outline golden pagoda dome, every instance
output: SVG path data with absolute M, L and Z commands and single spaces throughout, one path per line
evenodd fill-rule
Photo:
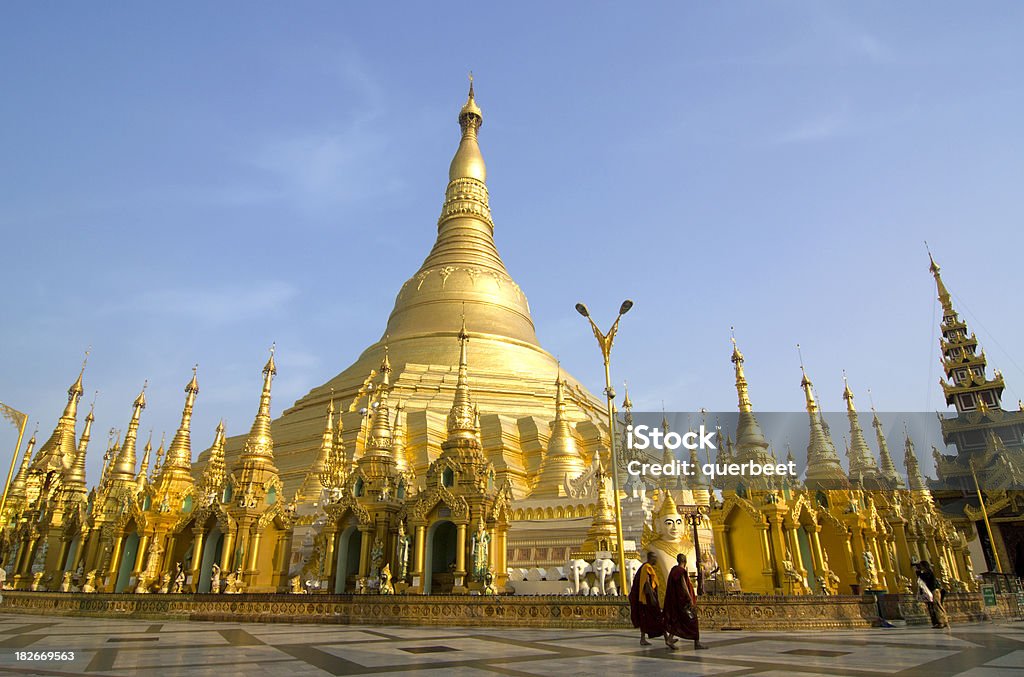
M 526 296 L 508 272 L 496 246 L 483 157 L 476 137 L 483 118 L 471 83 L 468 99 L 459 112 L 460 141 L 451 165 L 434 245 L 417 271 L 402 285 L 380 339 L 365 349 L 351 366 L 302 397 L 273 422 L 274 455 L 288 492 L 298 489 L 319 455 L 323 432 L 323 412 L 333 394 L 345 404 L 338 421 L 344 419 L 345 443 L 354 455 L 363 452 L 359 411 L 372 406 L 372 385 L 388 352 L 392 397 L 403 402 L 409 457 L 418 475 L 426 468 L 443 439 L 436 439 L 454 398 L 460 359 L 459 335 L 464 323 L 473 330 L 473 356 L 470 375 L 484 428 L 513 426 L 530 416 L 548 422 L 556 400 L 555 383 L 547 376 L 558 371 L 557 359 L 539 345 Z M 590 436 L 606 434 L 604 403 L 565 373 L 563 385 L 589 426 Z M 507 471 L 518 492 L 528 491 L 527 473 L 535 472 L 540 460 L 518 463 Z M 228 439 L 226 450 L 229 465 L 241 452 L 245 438 Z M 204 465 L 208 452 L 199 461 Z

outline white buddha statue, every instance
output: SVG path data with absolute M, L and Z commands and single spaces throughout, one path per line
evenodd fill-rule
M 691 539 L 688 535 L 688 523 L 679 512 L 676 504 L 669 491 L 665 491 L 663 500 L 657 514 L 652 519 L 654 530 L 646 529 L 642 555 L 646 556 L 646 551 L 654 552 L 657 558 L 656 568 L 660 585 L 659 590 L 660 602 L 664 602 L 665 586 L 670 571 L 676 564 L 676 555 L 681 552 L 685 554 L 688 562 L 695 562 L 695 554 Z

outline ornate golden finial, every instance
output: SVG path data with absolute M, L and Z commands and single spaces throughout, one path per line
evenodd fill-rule
M 384 352 L 380 368 L 381 380 L 382 388 L 386 390 L 390 385 L 390 375 L 392 371 L 389 355 L 388 337 L 386 334 L 383 348 Z
M 628 385 L 626 381 L 623 382 L 624 390 L 624 398 L 622 403 L 622 407 L 624 410 L 631 411 L 633 407 L 633 404 L 629 396 Z
M 151 428 L 148 439 L 144 447 L 144 453 L 142 459 L 136 478 L 136 486 L 138 493 L 144 490 L 148 477 L 149 466 L 152 449 L 152 442 L 153 432 Z
M 475 409 L 472 402 L 468 380 L 468 349 L 469 335 L 466 328 L 465 315 L 463 311 L 462 325 L 458 335 L 458 339 L 460 343 L 460 353 L 457 380 L 453 403 L 447 418 L 448 441 L 452 441 L 456 439 L 476 440 L 475 415 Z
M 165 433 L 162 431 L 160 444 L 157 449 L 156 456 L 152 470 L 151 475 L 154 478 L 158 477 L 163 468 L 165 449 L 164 447 Z
M 475 100 L 473 82 L 471 79 L 469 94 L 466 102 L 460 111 L 458 119 L 462 133 L 462 138 L 458 149 L 451 163 L 449 171 L 449 181 L 453 182 L 462 179 L 473 179 L 483 184 L 486 179 L 486 168 L 477 141 L 478 130 L 482 124 L 482 112 Z M 442 220 L 446 217 L 442 213 Z M 487 220 L 491 220 L 488 213 Z
M 213 443 L 207 464 L 199 483 L 198 495 L 205 501 L 216 500 L 216 495 L 220 493 L 226 474 L 224 455 L 225 437 L 225 424 L 222 418 L 216 429 L 215 439 Z
M 905 455 L 904 459 L 908 480 L 908 488 L 912 491 L 918 491 L 927 493 L 929 497 L 928 489 L 920 470 L 920 466 L 917 458 L 914 444 L 907 430 L 906 421 L 904 421 L 905 439 Z
M 459 122 L 463 129 L 464 135 L 467 131 L 467 126 L 472 126 L 474 135 L 482 122 L 482 112 L 475 102 L 474 79 L 471 71 L 469 77 L 469 90 L 467 100 L 460 112 L 459 117 Z
M 69 404 L 71 404 L 73 399 L 77 404 L 77 399 L 80 398 L 84 391 L 83 386 L 83 379 L 84 373 L 91 350 L 91 344 L 85 352 L 85 354 L 78 377 L 69 389 L 68 393 L 69 399 Z
M 324 432 L 322 438 L 320 456 L 317 463 L 320 467 L 318 478 L 323 488 L 332 489 L 340 487 L 342 475 L 337 472 L 337 460 L 334 450 L 334 442 L 335 434 L 333 417 L 334 413 L 334 389 L 332 388 L 330 401 L 328 406 Z
M 193 368 L 192 378 L 185 388 L 186 398 L 179 426 L 166 453 L 166 461 L 161 468 L 161 483 L 164 476 L 171 477 L 168 473 L 172 473 L 174 479 L 181 483 L 191 485 L 193 482 L 191 472 L 191 455 L 190 424 L 196 397 L 199 391 L 197 376 L 198 363 Z
M 948 315 L 953 313 L 953 309 L 951 301 L 951 296 L 944 284 L 941 275 L 941 269 L 932 256 L 931 252 L 928 249 L 927 242 L 925 242 L 926 249 L 928 253 L 930 263 L 929 270 L 932 274 L 936 284 L 938 298 L 945 314 Z
M 264 375 L 274 376 L 277 373 L 275 360 L 276 342 L 272 342 L 272 346 L 270 348 L 270 353 L 268 361 L 263 370 Z
M 125 482 L 131 482 L 135 481 L 136 451 L 136 444 L 137 432 L 142 411 L 146 406 L 145 391 L 148 385 L 148 380 L 146 380 L 140 393 L 133 403 L 133 413 L 121 448 L 111 469 L 111 478 L 115 480 L 121 480 Z
M 275 361 L 276 342 L 271 345 L 269 358 L 262 371 L 264 379 L 258 411 L 243 450 L 242 457 L 259 457 L 269 459 L 273 459 L 273 442 L 271 434 L 271 422 L 270 413 L 272 381 L 277 372 Z
M 802 357 L 801 346 L 797 344 L 797 348 L 802 376 L 801 385 L 805 393 L 805 398 L 807 411 L 812 414 L 816 413 L 818 408 L 813 390 L 813 384 L 806 373 Z
M 842 377 L 844 384 L 843 398 L 847 404 L 848 413 L 852 413 L 856 412 L 854 401 L 854 395 L 849 386 L 845 368 L 842 372 Z
M 738 395 L 739 403 L 739 411 L 742 413 L 752 413 L 752 404 L 749 397 L 749 389 L 743 367 L 744 357 L 738 348 L 737 342 L 735 336 L 734 328 L 730 326 L 731 338 L 733 349 L 731 357 L 731 361 L 734 365 L 735 377 L 735 383 Z

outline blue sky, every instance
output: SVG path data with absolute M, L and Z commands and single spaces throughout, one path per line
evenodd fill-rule
M 597 393 L 603 386 L 597 346 L 572 304 L 583 299 L 604 325 L 627 295 L 637 304 L 623 321 L 612 364 L 615 380 L 629 379 L 637 408 L 682 410 L 734 408 L 728 327 L 736 326 L 756 409 L 801 410 L 798 341 L 825 408 L 840 409 L 843 368 L 866 410 L 869 387 L 880 410 L 931 411 L 941 407 L 933 286 L 922 241 L 927 239 L 965 316 L 1009 384 L 1007 405 L 1024 396 L 1019 289 L 1024 154 L 1023 7 L 1016 3 L 860 3 L 517 3 L 513 6 L 338 3 L 221 3 L 6 4 L 0 10 L 0 194 L 5 312 L 0 327 L 0 400 L 29 413 L 44 437 L 53 428 L 87 345 L 93 347 L 85 389 L 100 390 L 89 480 L 95 482 L 106 429 L 125 426 L 142 380 L 151 382 L 141 430 L 174 434 L 192 364 L 198 362 L 201 388 L 192 432 L 196 451 L 208 445 L 222 416 L 231 435 L 246 432 L 256 409 L 262 364 L 272 340 L 280 347 L 273 414 L 341 370 L 382 333 L 394 296 L 432 245 L 470 68 L 485 118 L 481 133 L 499 247 L 511 273 L 528 294 L 541 342 Z M 0 465 L 15 442 L 9 426 L 0 431 Z

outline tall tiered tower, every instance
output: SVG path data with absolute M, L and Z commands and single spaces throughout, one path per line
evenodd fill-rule
M 931 272 L 934 278 L 942 311 L 940 346 L 943 377 L 940 382 L 947 405 L 956 407 L 956 416 L 940 417 L 943 442 L 956 448 L 956 456 L 944 455 L 934 449 L 938 481 L 933 484 L 933 494 L 949 517 L 973 540 L 973 531 L 979 535 L 989 570 L 996 570 L 993 548 L 997 549 L 1003 572 L 1024 576 L 1024 494 L 1018 490 L 1024 482 L 1024 410 L 1007 411 L 1002 408 L 1002 397 L 1005 386 L 1003 375 L 996 369 L 989 378 L 987 371 L 987 359 L 976 338 L 955 309 L 937 263 L 929 254 Z M 985 497 L 995 543 L 991 543 L 984 525 L 972 475 L 972 464 Z

